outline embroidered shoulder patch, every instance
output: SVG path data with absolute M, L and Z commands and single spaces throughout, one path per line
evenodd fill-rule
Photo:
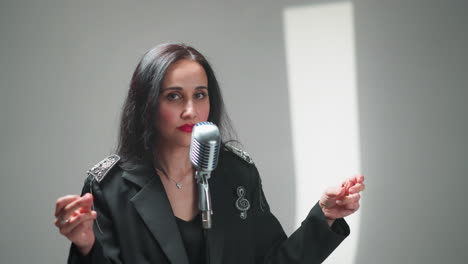
M 121 158 L 117 155 L 113 154 L 101 161 L 93 167 L 87 172 L 88 175 L 92 175 L 97 182 L 101 182 L 108 173 L 117 163 L 120 159 Z
M 253 160 L 248 153 L 238 148 L 231 145 L 225 145 L 225 148 L 238 156 L 245 161 L 250 164 L 254 164 L 254 162 Z

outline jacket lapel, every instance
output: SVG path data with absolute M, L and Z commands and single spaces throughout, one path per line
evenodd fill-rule
M 171 263 L 189 264 L 188 259 L 178 227 L 173 214 L 171 206 L 163 186 L 155 171 L 150 167 L 139 166 L 134 169 L 125 171 L 122 177 L 140 186 L 142 189 L 134 196 L 130 200 L 152 234 L 157 241 Z M 224 243 L 224 231 L 227 213 L 223 210 L 227 202 L 232 200 L 225 182 L 222 178 L 227 177 L 229 172 L 218 167 L 212 174 L 210 181 L 211 198 L 213 205 L 213 227 L 206 232 L 207 245 L 209 246 L 210 264 L 221 264 L 223 255 Z
M 146 168 L 148 169 L 142 170 L 126 171 L 123 177 L 141 186 L 143 188 L 134 196 L 130 200 L 148 228 L 157 241 L 171 263 L 189 264 L 188 259 L 178 227 L 170 204 L 163 186 L 160 180 L 156 175 L 155 170 Z

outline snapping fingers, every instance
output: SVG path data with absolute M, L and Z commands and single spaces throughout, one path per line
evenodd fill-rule
M 83 213 L 79 213 L 71 217 L 63 224 L 60 223 L 60 219 L 56 217 L 55 224 L 60 229 L 60 233 L 65 236 L 66 236 L 75 229 L 79 225 L 88 221 L 92 221 L 96 219 L 97 215 L 96 211 L 88 211 L 90 212 Z
M 349 194 L 356 194 L 361 192 L 365 190 L 365 184 L 361 183 L 358 183 L 356 184 L 349 189 Z
M 70 217 L 74 215 L 75 211 L 82 213 L 91 211 L 92 204 L 93 200 L 93 196 L 88 193 L 83 196 L 71 202 L 64 207 L 58 215 L 58 216 L 62 216 L 60 217 L 65 220 L 70 218 Z
M 346 205 L 354 203 L 359 201 L 360 199 L 360 194 L 358 193 L 354 194 L 353 194 L 346 196 L 339 200 L 336 200 L 336 204 L 342 206 L 342 205 Z
M 56 204 L 54 216 L 59 216 L 64 208 L 66 206 L 72 202 L 75 201 L 81 197 L 78 195 L 67 195 L 57 199 Z

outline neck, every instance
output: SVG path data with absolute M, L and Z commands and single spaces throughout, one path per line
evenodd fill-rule
M 162 146 L 155 150 L 155 161 L 159 166 L 160 170 L 164 173 L 168 175 L 181 176 L 190 175 L 193 173 L 187 174 L 187 173 L 192 170 L 192 165 L 189 158 L 189 154 L 190 149 L 186 147 L 176 147 L 166 148 Z

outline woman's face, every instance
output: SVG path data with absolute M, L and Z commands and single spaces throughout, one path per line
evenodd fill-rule
M 159 136 L 158 143 L 159 147 L 189 147 L 193 125 L 199 122 L 203 122 L 207 121 L 209 115 L 210 107 L 208 91 L 208 81 L 205 71 L 201 65 L 196 62 L 190 60 L 182 59 L 172 64 L 168 69 L 163 80 L 159 97 L 158 96 L 159 106 L 156 116 L 156 128 Z

